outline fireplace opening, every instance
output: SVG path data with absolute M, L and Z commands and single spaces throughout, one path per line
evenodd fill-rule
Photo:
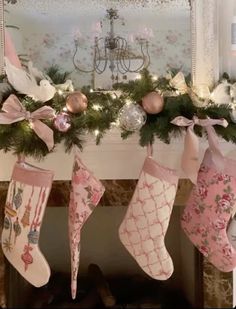
M 201 293 L 200 286 L 200 271 L 196 256 L 197 252 L 185 236 L 180 226 L 181 207 L 174 206 L 166 238 L 166 246 L 174 264 L 174 272 L 168 280 L 160 281 L 152 279 L 146 275 L 119 241 L 118 229 L 127 208 L 122 205 L 117 207 L 97 207 L 83 228 L 81 240 L 81 256 L 79 269 L 77 298 L 73 301 L 70 294 L 70 263 L 67 218 L 67 207 L 47 207 L 40 237 L 40 248 L 51 268 L 52 274 L 49 283 L 41 288 L 34 288 L 21 277 L 14 268 L 8 265 L 7 276 L 7 291 L 8 307 L 13 308 L 104 308 L 108 307 L 115 308 L 190 308 L 199 306 L 199 301 Z
M 80 277 L 78 282 L 77 297 L 75 300 L 71 300 L 70 289 L 70 278 L 68 274 L 56 273 L 52 275 L 49 282 L 46 286 L 37 289 L 29 286 L 25 294 L 25 302 L 24 304 L 26 308 L 192 308 L 191 304 L 189 303 L 181 290 L 171 288 L 165 283 L 154 280 L 141 275 L 122 277 L 106 278 L 97 264 L 90 264 L 88 271 L 88 276 L 84 277 Z

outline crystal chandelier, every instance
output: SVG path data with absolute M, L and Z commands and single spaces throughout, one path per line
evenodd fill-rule
M 118 11 L 112 8 L 107 11 L 106 17 L 109 21 L 110 27 L 110 31 L 108 32 L 108 36 L 102 37 L 95 37 L 93 52 L 93 66 L 88 70 L 81 68 L 76 60 L 79 48 L 79 44 L 78 40 L 75 40 L 75 52 L 73 56 L 73 63 L 75 68 L 82 72 L 86 73 L 90 73 L 95 72 L 101 75 L 108 67 L 112 73 L 111 78 L 113 80 L 118 80 L 118 74 L 122 74 L 126 78 L 125 74 L 130 73 L 136 73 L 142 69 L 148 67 L 150 63 L 150 58 L 148 48 L 148 40 L 141 38 L 137 39 L 137 42 L 140 48 L 140 52 L 138 55 L 134 52 L 131 51 L 128 43 L 126 39 L 120 36 L 116 36 L 114 30 L 114 21 L 119 18 Z M 134 60 L 137 60 L 135 64 L 133 64 Z

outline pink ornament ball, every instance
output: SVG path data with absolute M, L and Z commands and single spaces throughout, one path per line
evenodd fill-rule
M 68 131 L 68 130 L 71 126 L 70 122 L 70 118 L 68 114 L 64 112 L 60 112 L 62 113 L 57 114 L 54 120 L 54 126 L 57 130 L 61 132 L 65 132 Z
M 160 113 L 163 109 L 164 105 L 164 101 L 162 96 L 157 92 L 154 91 L 149 93 L 142 99 L 142 106 L 146 113 L 151 114 L 156 114 Z
M 74 92 L 68 95 L 66 99 L 66 106 L 69 112 L 74 114 L 83 112 L 84 111 L 87 109 L 88 102 L 87 98 L 84 94 L 79 91 L 74 91 Z

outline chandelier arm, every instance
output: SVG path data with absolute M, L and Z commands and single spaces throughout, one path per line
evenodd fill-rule
M 132 73 L 136 73 L 141 70 L 144 66 L 145 62 L 145 59 L 146 55 L 144 53 L 143 49 L 143 45 L 141 42 L 141 50 L 142 56 L 143 56 L 141 65 L 137 68 L 133 70 L 129 69 L 129 72 Z
M 116 60 L 117 69 L 119 73 L 123 74 L 127 73 L 127 71 L 125 67 L 122 62 L 123 61 L 122 57 L 119 58 L 118 53 Z M 123 51 L 119 49 L 120 55 L 121 53 L 121 51 Z
M 124 59 L 123 54 L 124 56 L 127 49 L 127 43 L 125 39 L 118 37 L 117 38 L 117 44 L 118 46 L 117 51 L 117 55 L 116 59 L 117 67 L 119 73 L 123 74 L 127 73 L 127 70 L 123 63 Z
M 123 38 L 119 37 L 119 43 L 121 42 L 122 44 L 120 48 L 121 52 L 120 53 L 121 55 L 119 63 L 121 66 L 124 73 L 122 73 L 120 70 L 120 73 L 125 74 L 125 73 L 129 72 L 130 67 L 131 63 L 130 59 L 128 57 L 128 67 L 125 61 L 126 51 L 128 54 L 128 46 L 127 41 Z M 123 56 L 122 54 L 123 52 Z
M 148 43 L 147 40 L 145 45 L 146 45 L 147 62 L 147 64 L 145 66 L 146 69 L 150 64 L 151 60 L 148 48 Z
M 100 50 L 98 44 L 96 44 L 95 54 L 94 59 L 94 71 L 95 69 L 96 73 L 101 74 L 106 70 L 107 64 L 107 50 L 105 46 L 104 53 L 104 65 L 102 69 L 100 67 L 101 59 L 101 55 Z M 101 38 L 97 40 L 97 42 L 103 39 Z M 98 57 L 96 56 L 98 53 Z
M 125 71 L 128 72 L 132 73 L 136 73 L 141 70 L 144 66 L 145 60 L 145 55 L 143 49 L 143 45 L 141 42 L 141 51 L 143 58 L 142 57 L 142 62 L 140 66 L 133 70 L 129 67 L 131 67 L 131 60 L 132 59 L 128 58 L 128 67 L 127 64 L 127 58 L 126 60 L 124 56 L 122 59 L 122 66 L 123 66 Z M 127 45 L 127 41 L 125 39 L 121 38 L 120 38 L 123 43 L 125 43 L 125 50 L 128 50 Z M 148 60 L 150 56 L 149 55 L 148 53 Z M 147 48 L 147 45 L 146 46 Z
M 77 63 L 76 62 L 75 58 L 78 51 L 78 43 L 75 42 L 75 51 L 72 58 L 72 61 L 75 68 L 76 69 L 84 73 L 91 73 L 95 70 L 93 69 L 89 70 L 85 70 L 79 67 Z
M 120 73 L 123 74 L 127 73 L 128 71 L 124 65 L 123 63 L 124 59 L 123 58 L 119 58 L 121 59 L 117 60 L 117 68 Z

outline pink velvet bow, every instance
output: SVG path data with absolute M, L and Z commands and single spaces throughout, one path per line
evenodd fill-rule
M 171 121 L 171 123 L 179 126 L 183 126 L 188 127 L 186 132 L 184 148 L 181 165 L 183 170 L 189 179 L 196 185 L 199 166 L 199 161 L 198 163 L 199 155 L 199 140 L 194 131 L 194 125 L 199 125 L 206 128 L 208 135 L 209 146 L 212 151 L 212 157 L 214 162 L 218 168 L 222 169 L 224 161 L 223 156 L 219 148 L 218 138 L 212 125 L 220 125 L 224 127 L 228 127 L 228 122 L 224 119 L 200 119 L 194 116 L 192 120 L 186 118 L 182 116 L 179 116 Z
M 45 142 L 50 152 L 54 145 L 53 130 L 43 123 L 40 119 L 49 119 L 54 118 L 55 114 L 54 109 L 49 106 L 44 106 L 31 113 L 27 111 L 16 96 L 12 94 L 7 99 L 3 104 L 2 111 L 3 109 L 4 113 L 0 113 L 0 124 L 11 124 L 20 121 L 24 120 L 24 119 L 29 121 L 32 128 L 39 137 L 41 139 Z

